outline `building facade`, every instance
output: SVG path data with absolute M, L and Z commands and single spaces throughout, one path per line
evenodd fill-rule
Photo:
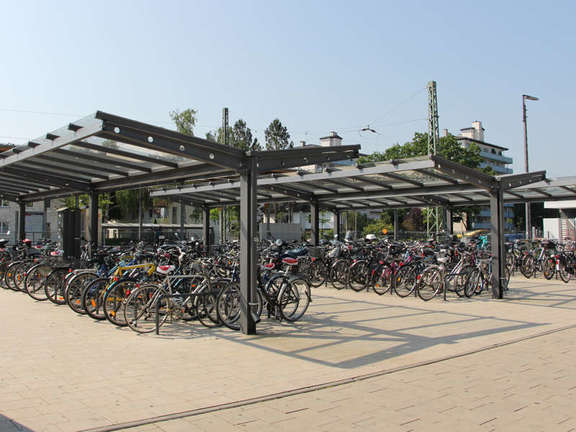
M 504 154 L 508 148 L 493 144 L 485 141 L 485 130 L 482 125 L 481 121 L 473 121 L 471 127 L 461 129 L 459 135 L 455 137 L 459 144 L 463 147 L 468 149 L 473 144 L 479 147 L 481 156 L 483 160 L 480 165 L 480 168 L 489 167 L 493 169 L 496 175 L 512 174 L 513 170 L 509 167 L 513 164 L 513 159 Z M 487 206 L 482 206 L 478 210 L 471 218 L 468 222 L 468 229 L 490 229 L 490 208 Z M 515 231 L 514 222 L 514 206 L 511 204 L 506 204 L 504 217 L 505 221 L 505 230 L 509 232 Z M 448 134 L 448 130 L 444 130 L 444 135 Z

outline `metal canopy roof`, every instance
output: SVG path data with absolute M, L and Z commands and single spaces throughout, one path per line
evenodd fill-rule
M 279 172 L 260 176 L 258 180 L 258 200 L 262 202 L 305 202 L 316 201 L 323 207 L 337 210 L 379 208 L 395 208 L 441 206 L 463 206 L 488 204 L 490 191 L 500 188 L 504 190 L 505 200 L 510 202 L 549 199 L 576 199 L 576 178 L 559 187 L 552 186 L 556 183 L 545 180 L 545 172 L 494 177 L 436 156 L 422 157 L 363 165 L 330 167 L 316 173 L 313 168 L 287 172 Z M 234 176 L 221 181 L 195 182 L 172 189 L 165 189 L 153 192 L 151 196 L 173 196 L 195 203 L 214 207 L 239 203 L 239 182 Z M 570 189 L 570 184 L 574 186 L 574 190 Z
M 248 169 L 250 156 L 256 158 L 258 171 L 292 168 L 307 163 L 321 163 L 358 157 L 359 146 L 342 146 L 338 148 L 321 148 L 299 149 L 277 152 L 246 152 L 199 138 L 184 135 L 177 132 L 98 111 L 94 114 L 69 124 L 62 128 L 0 154 L 0 197 L 11 200 L 35 201 L 83 192 L 100 192 L 201 179 L 215 179 L 237 175 L 241 171 Z

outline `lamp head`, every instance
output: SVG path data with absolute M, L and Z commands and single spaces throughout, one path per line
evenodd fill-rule
M 524 99 L 534 101 L 538 101 L 539 99 L 540 98 L 528 95 L 523 95 L 523 97 Z

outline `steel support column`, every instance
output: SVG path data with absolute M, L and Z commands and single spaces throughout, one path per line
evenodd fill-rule
M 210 256 L 210 209 L 207 205 L 202 208 L 203 222 L 203 243 L 206 254 Z
M 399 222 L 398 219 L 399 219 L 398 214 L 398 209 L 394 209 L 393 218 L 394 228 L 393 226 L 394 232 L 394 240 L 397 241 L 398 239 Z
M 272 235 L 271 236 L 270 225 L 270 203 L 267 203 L 265 210 L 266 224 L 266 237 L 267 239 L 271 239 Z
M 21 241 L 25 239 L 26 235 L 25 225 L 26 217 L 25 218 L 26 213 L 25 206 L 26 206 L 25 202 L 19 200 L 18 205 L 19 203 L 18 226 L 18 239 Z
M 143 215 L 142 196 L 142 189 L 138 189 L 138 240 L 142 242 Z
M 445 208 L 444 215 L 445 220 L 446 232 L 449 236 L 453 236 L 453 212 L 452 208 Z
M 525 223 L 526 239 L 531 240 L 532 240 L 532 226 L 531 207 L 531 203 L 526 201 L 525 206 Z
M 241 172 L 240 181 L 240 285 L 241 299 L 240 303 L 241 311 L 240 323 L 241 329 L 244 334 L 256 334 L 256 323 L 250 308 L 255 298 L 256 278 L 257 268 L 256 249 L 257 227 L 257 172 L 256 158 L 252 156 L 249 160 L 248 168 Z
M 319 206 L 317 201 L 310 201 L 311 225 L 311 242 L 312 246 L 319 246 L 319 237 L 320 231 L 319 222 Z
M 43 226 L 42 230 L 43 232 L 42 236 L 47 239 L 51 238 L 48 227 L 48 217 L 47 219 L 48 213 L 48 209 L 50 206 L 50 201 L 51 200 L 47 199 L 43 201 Z
M 89 195 L 90 201 L 90 214 L 89 233 L 90 241 L 94 247 L 98 247 L 98 193 L 92 190 Z
M 493 298 L 499 299 L 503 298 L 505 274 L 504 270 L 506 261 L 505 256 L 506 252 L 504 238 L 504 202 L 502 189 L 498 188 L 490 192 L 491 231 L 491 246 L 493 258 Z
M 337 240 L 340 241 L 342 240 L 341 235 L 341 212 L 337 209 L 334 213 L 335 228 L 334 232 Z
M 180 236 L 181 240 L 185 240 L 185 220 L 186 216 L 185 209 L 186 211 L 186 206 L 183 199 L 181 197 L 180 202 Z

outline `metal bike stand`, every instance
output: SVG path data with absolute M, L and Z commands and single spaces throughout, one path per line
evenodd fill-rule
M 156 314 L 155 315 L 155 323 L 156 329 L 155 331 L 156 335 L 159 335 L 160 324 L 159 313 L 160 308 L 159 301 L 156 301 L 155 310 Z

